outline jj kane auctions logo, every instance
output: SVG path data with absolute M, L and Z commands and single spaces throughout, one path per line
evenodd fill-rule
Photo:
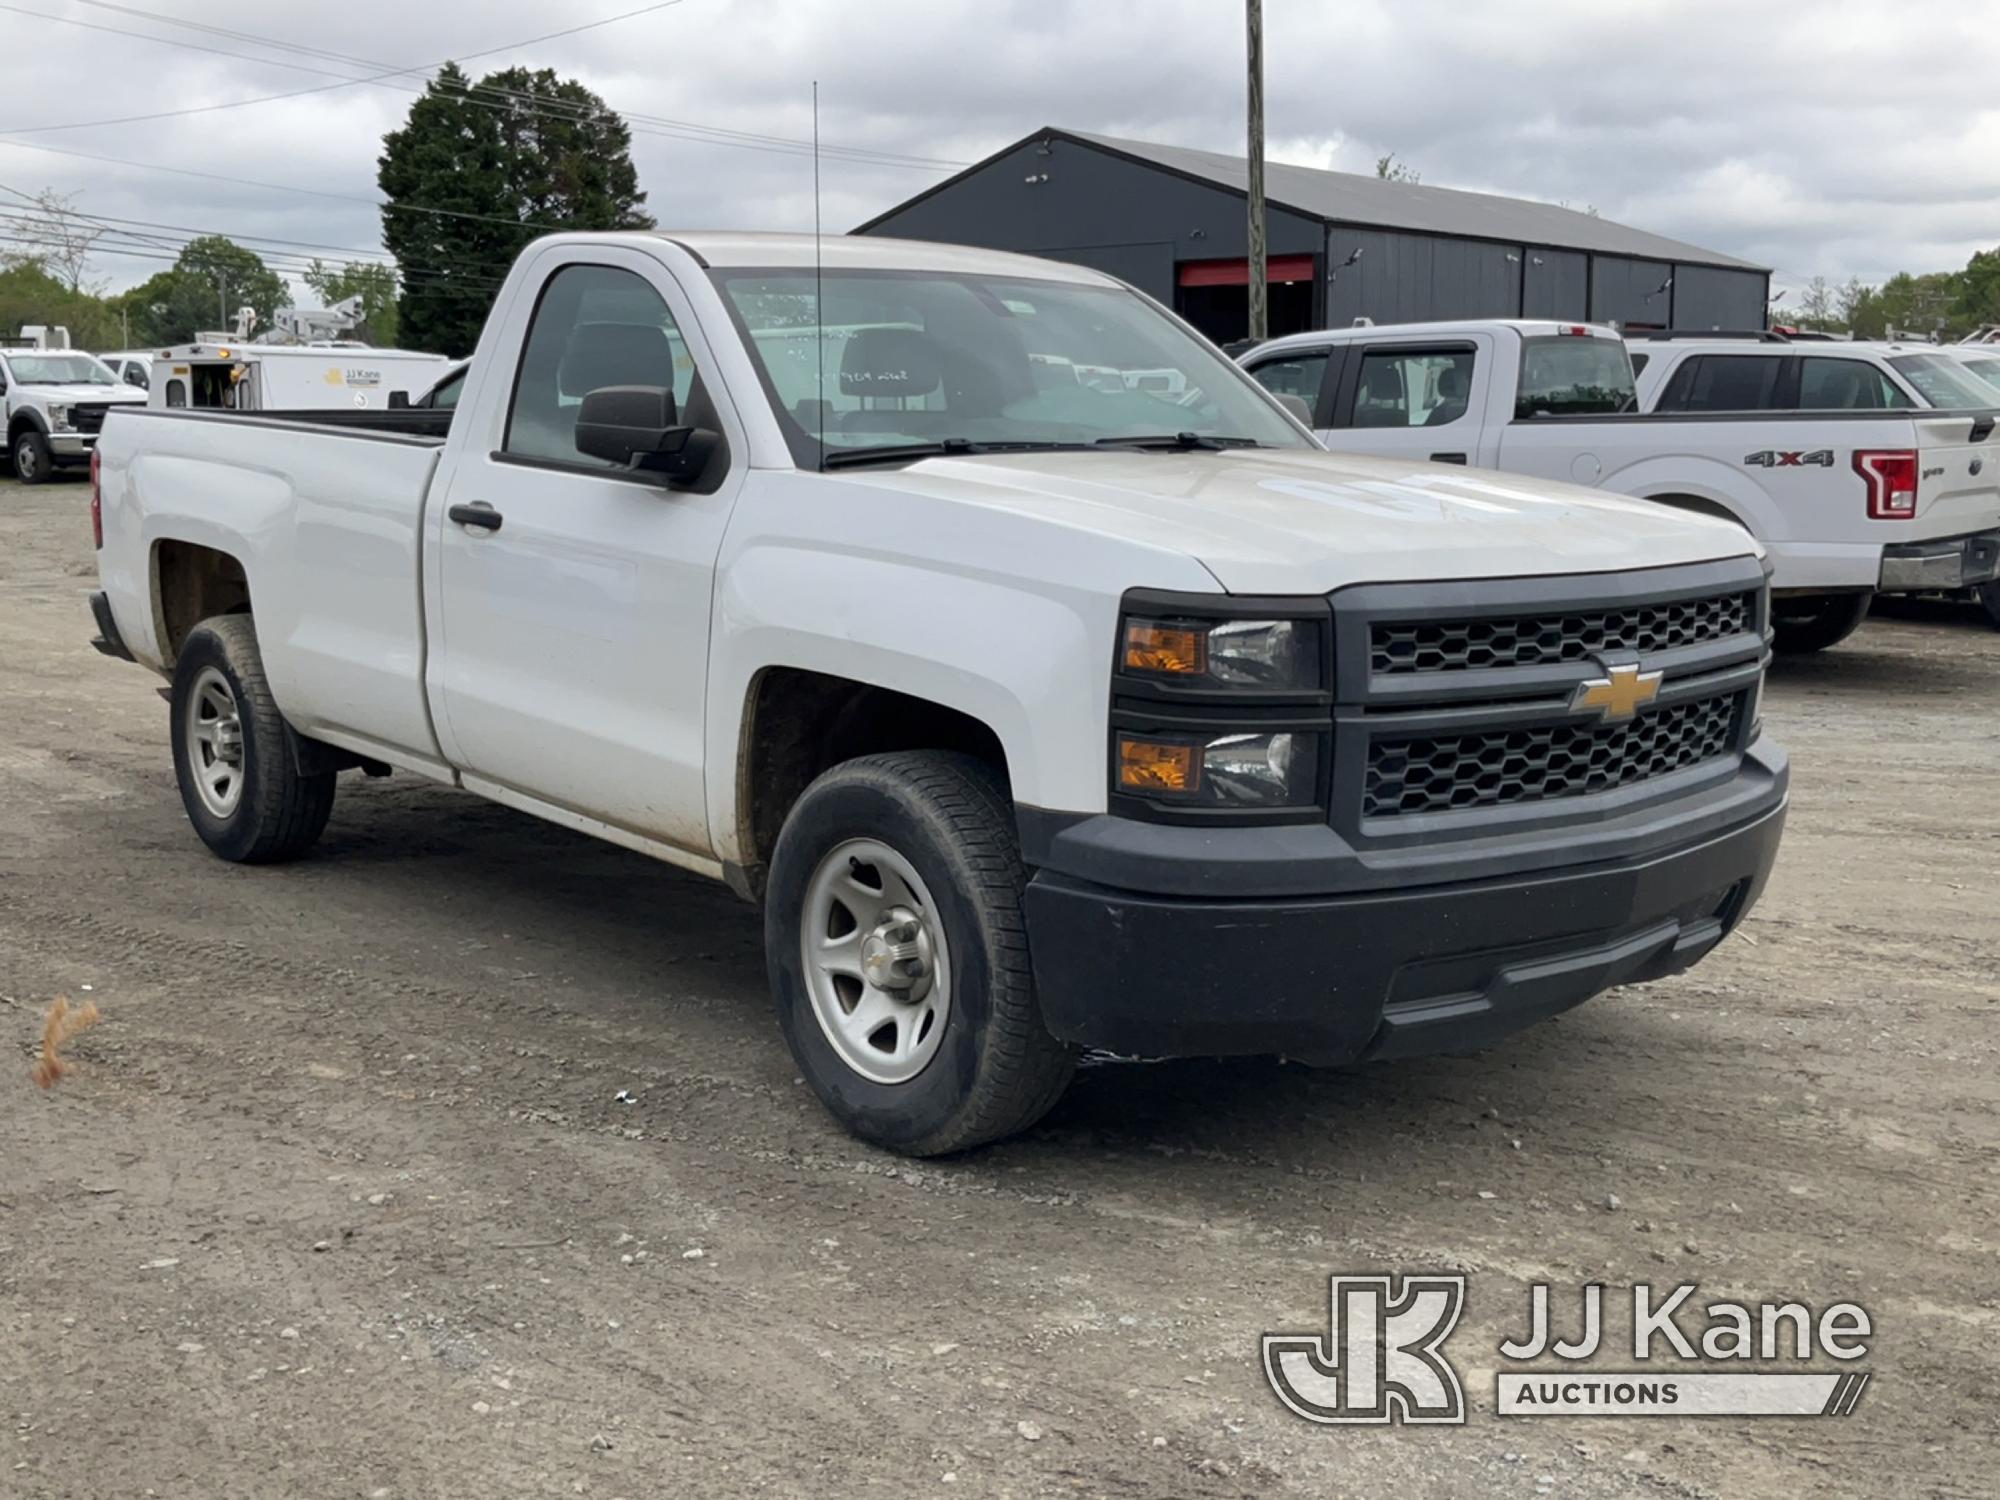
M 1867 1371 L 1823 1372 L 1797 1368 L 1818 1354 L 1842 1363 L 1863 1359 L 1873 1330 L 1868 1314 L 1855 1303 L 1835 1303 L 1817 1313 L 1797 1302 L 1742 1303 L 1719 1300 L 1696 1306 L 1694 1283 L 1661 1289 L 1642 1283 L 1631 1288 L 1631 1359 L 1641 1370 L 1573 1369 L 1606 1349 L 1603 1285 L 1582 1288 L 1575 1338 L 1558 1336 L 1548 1284 L 1532 1285 L 1526 1334 L 1500 1342 L 1498 1354 L 1511 1363 L 1538 1362 L 1536 1368 L 1500 1370 L 1493 1408 L 1498 1415 L 1844 1416 L 1853 1413 L 1871 1377 Z M 1267 1334 L 1262 1341 L 1264 1373 L 1281 1403 L 1314 1423 L 1463 1424 L 1467 1407 L 1460 1376 L 1442 1349 L 1463 1313 L 1468 1278 L 1447 1275 L 1335 1276 L 1329 1279 L 1329 1321 L 1326 1333 Z

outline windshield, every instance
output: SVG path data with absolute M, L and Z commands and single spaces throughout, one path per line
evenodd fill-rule
M 1989 407 L 1996 404 L 1996 392 L 1976 376 L 1958 367 L 1954 361 L 1944 356 L 1921 354 L 1893 356 L 1888 361 L 1918 392 L 1931 406 L 1944 409 Z
M 92 356 L 81 353 L 9 353 L 5 358 L 16 382 L 29 385 L 64 384 L 115 385 L 119 382 L 109 368 Z
M 1064 446 L 1131 438 L 1177 438 L 1298 448 L 1310 443 L 1228 359 L 1129 290 L 1047 281 L 890 270 L 826 271 L 817 307 L 812 271 L 715 272 L 755 358 L 800 467 L 818 468 L 823 457 L 946 442 L 998 446 Z
M 1567 335 L 1525 339 L 1521 375 L 1517 393 L 1516 418 L 1620 413 L 1636 408 L 1632 361 L 1623 343 L 1618 339 Z

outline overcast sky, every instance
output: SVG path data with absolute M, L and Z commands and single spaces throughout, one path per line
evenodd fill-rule
M 646 0 L 277 1 L 254 6 L 210 0 L 6 0 L 0 11 L 0 188 L 75 191 L 85 212 L 232 235 L 276 256 L 284 249 L 251 236 L 380 254 L 374 168 L 382 134 L 401 122 L 422 74 L 348 85 L 338 81 L 508 47 L 465 65 L 475 74 L 520 62 L 578 77 L 627 115 L 694 125 L 634 122 L 634 155 L 651 210 L 665 227 L 811 228 L 811 161 L 783 143 L 721 144 L 708 130 L 801 140 L 811 136 L 810 83 L 820 80 L 824 223 L 842 230 L 942 178 L 951 167 L 889 165 L 838 154 L 855 150 L 966 164 L 1046 123 L 1240 153 L 1242 146 L 1242 5 L 1233 0 L 696 0 L 528 47 L 509 43 L 636 9 Z M 1266 0 L 1268 148 L 1271 158 L 1361 172 L 1392 151 L 1428 183 L 1594 206 L 1606 217 L 1777 268 L 1775 286 L 1962 266 L 1972 250 L 2000 245 L 2000 0 L 1797 0 Z M 100 258 L 101 277 L 122 287 L 161 269 L 172 250 Z M 122 125 L 89 123 L 307 90 L 302 96 Z M 30 149 L 32 144 L 215 175 L 189 176 Z

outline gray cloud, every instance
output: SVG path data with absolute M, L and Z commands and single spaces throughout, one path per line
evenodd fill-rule
M 1555 200 L 1778 268 L 1777 285 L 1949 267 L 2000 241 L 2000 17 L 1990 3 L 1918 7 L 1879 0 L 1747 4 L 1740 0 L 1343 0 L 1268 0 L 1269 146 L 1274 157 L 1362 172 L 1391 150 L 1434 183 Z M 1224 150 L 1240 150 L 1242 17 L 1235 0 L 870 0 L 869 4 L 684 2 L 670 10 L 470 64 L 475 71 L 519 61 L 576 75 L 626 112 L 802 140 L 811 134 L 810 83 L 821 81 L 821 135 L 830 144 L 968 162 L 1047 122 Z M 18 129 L 231 101 L 334 81 L 278 63 L 352 74 L 364 69 L 57 0 L 22 0 L 37 18 L 0 10 L 0 184 L 79 191 L 83 210 L 208 230 L 378 250 L 373 169 L 381 135 L 400 121 L 412 95 L 372 84 L 168 120 L 16 136 Z M 510 0 L 425 8 L 369 0 L 245 9 L 213 0 L 126 0 L 132 8 L 402 66 L 426 64 L 631 7 L 635 0 L 595 0 L 588 11 Z M 639 126 L 634 155 L 656 216 L 674 226 L 808 228 L 812 219 L 811 161 L 794 152 L 742 149 Z M 829 158 L 822 165 L 824 221 L 842 230 L 944 175 Z M 53 15 L 265 56 L 260 64 L 62 24 Z M 15 142 L 195 169 L 226 181 L 84 161 Z M 166 262 L 105 255 L 99 269 L 116 286 L 143 279 Z

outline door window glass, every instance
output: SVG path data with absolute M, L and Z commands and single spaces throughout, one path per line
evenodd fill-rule
M 1291 395 L 1300 398 L 1317 417 L 1320 395 L 1329 355 L 1323 350 L 1271 359 L 1257 365 L 1249 373 L 1275 395 Z
M 1659 410 L 1729 412 L 1756 411 L 1779 409 L 1776 394 L 1783 360 L 1778 356 L 1754 355 L 1703 355 L 1690 360 L 1674 376 L 1658 405 Z
M 1376 349 L 1363 352 L 1356 390 L 1352 427 L 1440 427 L 1463 418 L 1468 409 L 1474 355 L 1471 350 L 1411 351 Z
M 1801 410 L 1857 410 L 1908 409 L 1914 404 L 1881 370 L 1863 361 L 1843 358 L 1807 357 L 1802 362 L 1798 403 Z
M 668 307 L 646 279 L 626 270 L 594 265 L 570 265 L 556 272 L 544 286 L 519 367 L 504 447 L 509 454 L 609 470 L 618 466 L 577 451 L 574 430 L 584 395 L 611 386 L 670 386 L 685 417 L 694 387 L 694 363 Z

